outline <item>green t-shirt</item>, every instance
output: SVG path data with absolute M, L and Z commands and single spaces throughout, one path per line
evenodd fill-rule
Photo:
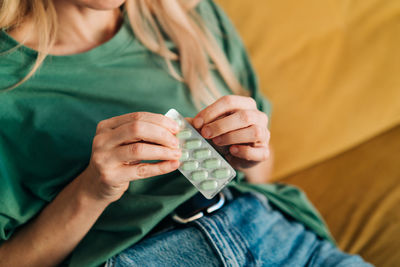
M 75 177 L 84 170 L 90 159 L 92 141 L 98 121 L 130 112 L 144 111 L 164 114 L 169 108 L 177 108 L 184 116 L 193 117 L 197 114 L 187 87 L 170 76 L 162 58 L 150 52 L 135 38 L 128 22 L 126 22 L 111 40 L 85 53 L 67 56 L 49 56 L 35 76 L 14 90 L 6 92 L 2 89 L 12 85 L 27 74 L 28 66 L 35 60 L 36 52 L 23 46 L 0 57 L 0 244 L 11 236 L 15 229 L 30 220 L 44 207 Z M 167 174 L 133 182 L 121 199 L 107 207 L 90 231 L 70 255 L 65 264 L 71 266 L 96 266 L 137 242 L 177 206 L 196 193 L 196 189 L 177 171 Z M 213 32 L 219 44 L 224 51 L 242 85 L 250 90 L 260 110 L 270 114 L 270 104 L 260 95 L 255 74 L 241 41 L 227 17 L 212 1 L 202 1 L 198 10 Z M 272 204 L 287 215 L 299 221 L 322 237 L 332 240 L 322 219 L 300 190 L 290 186 L 274 184 L 254 185 L 245 183 L 243 173 L 239 173 L 231 185 L 242 191 L 258 191 L 266 195 Z M 3 31 L 0 34 L 0 53 L 15 47 L 18 43 Z M 227 95 L 232 93 L 215 71 L 213 76 L 222 93 Z

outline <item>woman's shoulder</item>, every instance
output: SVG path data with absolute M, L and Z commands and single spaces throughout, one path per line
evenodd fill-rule
M 11 62 L 20 63 L 24 60 L 30 60 L 37 57 L 37 52 L 25 46 L 14 39 L 3 29 L 0 29 L 0 65 L 4 65 L 6 63 L 13 63 Z
M 0 92 L 16 83 L 24 77 L 28 71 L 30 66 L 37 56 L 37 54 L 20 44 L 9 35 L 3 30 L 0 30 Z
M 204 21 L 209 29 L 214 33 L 220 34 L 221 33 L 228 33 L 234 31 L 234 27 L 232 23 L 227 15 L 221 7 L 213 0 L 202 0 L 197 7 L 197 11 Z

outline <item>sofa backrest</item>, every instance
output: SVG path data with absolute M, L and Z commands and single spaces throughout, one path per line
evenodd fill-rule
M 249 51 L 258 74 L 263 93 L 270 99 L 273 105 L 271 124 L 272 142 L 275 152 L 275 167 L 273 177 L 279 178 L 338 154 L 400 123 L 400 0 L 364 0 L 360 1 L 348 0 L 307 0 L 303 1 L 289 0 L 217 0 L 231 18 L 241 35 Z

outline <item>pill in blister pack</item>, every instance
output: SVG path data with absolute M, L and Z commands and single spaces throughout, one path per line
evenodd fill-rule
M 211 199 L 231 181 L 236 176 L 236 172 L 230 165 L 191 125 L 187 122 L 185 118 L 174 109 L 170 109 L 165 115 L 178 123 L 180 130 L 176 135 L 179 140 L 180 146 L 182 153 L 180 160 L 180 166 L 178 169 L 206 198 Z

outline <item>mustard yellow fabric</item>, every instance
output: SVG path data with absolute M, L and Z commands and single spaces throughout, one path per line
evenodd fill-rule
M 363 144 L 329 160 L 285 178 L 283 182 L 296 185 L 302 188 L 321 213 L 326 221 L 339 246 L 347 252 L 361 254 L 364 259 L 380 267 L 391 267 L 400 266 L 400 170 L 399 166 L 400 144 L 400 125 L 386 132 Z
M 229 15 L 240 32 L 249 51 L 258 74 L 264 94 L 272 101 L 271 141 L 275 151 L 275 165 L 273 177 L 280 178 L 344 151 L 378 134 L 400 122 L 400 0 L 394 0 L 306 0 L 302 1 L 292 0 L 217 0 Z

